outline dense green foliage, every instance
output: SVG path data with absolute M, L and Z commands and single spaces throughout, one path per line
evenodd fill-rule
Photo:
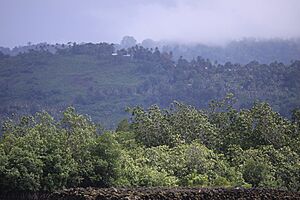
M 60 46 L 40 46 L 38 50 L 32 50 L 13 56 L 0 55 L 0 115 L 2 120 L 13 113 L 19 115 L 32 114 L 43 109 L 56 118 L 60 110 L 66 109 L 67 105 L 72 105 L 81 112 L 89 114 L 93 119 L 109 128 L 116 128 L 117 122 L 127 116 L 124 110 L 125 106 L 141 105 L 145 107 L 155 104 L 165 107 L 175 100 L 194 105 L 198 108 L 207 108 L 207 102 L 221 97 L 230 92 L 235 94 L 238 101 L 237 108 L 250 108 L 254 100 L 264 101 L 270 103 L 274 109 L 284 116 L 289 116 L 292 109 L 300 106 L 300 81 L 299 77 L 300 69 L 300 61 L 294 61 L 289 64 L 275 62 L 268 64 L 261 64 L 254 61 L 244 65 L 230 63 L 220 64 L 196 56 L 190 60 L 186 60 L 182 57 L 175 61 L 173 53 L 161 52 L 157 49 L 148 49 L 137 46 L 126 49 L 115 51 L 114 45 L 105 43 L 95 44 L 83 44 L 79 45 L 74 43 Z
M 86 116 L 78 114 L 73 108 L 66 108 L 60 120 L 56 120 L 47 113 L 38 113 L 33 116 L 23 116 L 18 121 L 10 120 L 4 123 L 3 129 L 4 133 L 0 141 L 0 190 L 33 190 L 54 190 L 67 187 L 86 186 L 194 186 L 209 187 L 213 186 L 234 187 L 264 187 L 279 188 L 300 191 L 300 135 L 299 129 L 300 119 L 299 110 L 294 110 L 292 120 L 288 120 L 276 112 L 266 103 L 256 103 L 249 109 L 235 110 L 232 105 L 233 95 L 228 95 L 223 100 L 211 103 L 208 110 L 199 110 L 194 107 L 175 102 L 166 109 L 161 109 L 155 105 L 151 106 L 146 110 L 140 107 L 135 107 L 128 109 L 132 115 L 130 119 L 121 121 L 116 131 L 103 133 L 101 127 L 95 124 Z

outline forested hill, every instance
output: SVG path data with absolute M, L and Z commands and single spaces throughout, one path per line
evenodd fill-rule
M 146 106 L 157 104 L 165 107 L 174 100 L 180 101 L 200 107 L 206 107 L 209 101 L 223 97 L 229 93 L 233 93 L 237 99 L 236 108 L 250 107 L 254 101 L 259 100 L 269 102 L 275 110 L 286 116 L 290 115 L 291 110 L 300 106 L 300 61 L 294 61 L 289 64 L 280 63 L 275 61 L 269 64 L 261 64 L 254 61 L 247 64 L 235 64 L 228 62 L 223 65 L 198 57 L 189 61 L 181 57 L 175 62 L 172 53 L 161 52 L 157 49 L 149 49 L 139 46 L 115 51 L 114 45 L 105 43 L 95 44 L 88 43 L 80 45 L 74 44 L 55 49 L 55 51 L 50 51 L 46 48 L 41 48 L 12 56 L 0 54 L 0 115 L 2 120 L 13 113 L 19 115 L 44 110 L 54 114 L 72 104 L 81 112 L 89 114 L 93 119 L 109 128 L 115 127 L 118 121 L 122 119 L 126 114 L 124 110 L 126 106 L 141 105 Z

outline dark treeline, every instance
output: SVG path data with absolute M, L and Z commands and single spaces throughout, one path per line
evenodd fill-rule
M 60 120 L 56 120 L 50 115 L 44 112 L 29 116 L 24 116 L 16 120 L 8 120 L 3 126 L 4 133 L 0 140 L 0 191 L 51 191 L 64 188 L 83 186 L 95 186 L 99 187 L 120 186 L 190 186 L 213 187 L 217 186 L 228 187 L 261 187 L 287 189 L 296 191 L 300 191 L 300 131 L 300 111 L 295 109 L 290 121 L 276 112 L 266 103 L 255 103 L 251 108 L 238 110 L 233 107 L 234 97 L 230 94 L 221 100 L 211 102 L 209 108 L 204 110 L 199 110 L 192 106 L 176 102 L 172 103 L 168 108 L 162 109 L 156 105 L 152 105 L 147 109 L 137 106 L 127 109 L 132 117 L 124 120 L 119 123 L 116 131 L 103 133 L 102 129 L 87 117 L 78 113 L 71 107 L 64 111 Z
M 283 62 L 284 64 L 288 64 L 293 60 L 300 60 L 300 39 L 290 39 L 286 40 L 282 39 L 272 39 L 260 40 L 252 38 L 247 38 L 237 41 L 232 41 L 222 45 L 209 45 L 193 43 L 189 44 L 184 44 L 173 42 L 159 41 L 155 41 L 151 39 L 146 39 L 139 43 L 137 41 L 133 36 L 124 36 L 120 44 L 114 44 L 115 49 L 126 49 L 136 45 L 142 46 L 145 48 L 153 48 L 158 47 L 161 52 L 168 52 L 172 51 L 174 60 L 177 60 L 181 55 L 189 61 L 198 56 L 200 56 L 223 64 L 229 61 L 236 63 L 246 64 L 254 60 L 264 64 L 267 64 L 274 61 Z M 20 46 L 12 48 L 8 48 L 0 47 L 0 52 L 4 53 L 4 54 L 13 56 L 33 50 L 46 50 L 54 54 L 58 50 L 68 48 L 76 43 L 70 42 L 66 44 L 51 44 L 45 43 L 33 44 L 29 42 L 26 46 Z
M 114 128 L 119 120 L 127 116 L 123 109 L 127 106 L 141 105 L 148 106 L 155 104 L 165 107 L 175 100 L 196 106 L 198 108 L 206 108 L 209 101 L 224 96 L 228 93 L 233 93 L 239 101 L 235 108 L 250 108 L 254 101 L 264 101 L 269 103 L 274 109 L 286 117 L 290 116 L 292 110 L 300 106 L 300 61 L 294 61 L 289 64 L 284 64 L 280 62 L 273 62 L 269 64 L 261 64 L 255 61 L 245 64 L 230 63 L 220 64 L 198 56 L 189 61 L 182 57 L 175 61 L 173 52 L 161 52 L 158 48 L 150 49 L 140 46 L 136 46 L 126 49 L 115 50 L 114 45 L 105 43 L 93 44 L 89 43 L 83 44 L 70 43 L 65 45 L 59 45 L 54 52 L 45 44 L 14 56 L 0 54 L 0 113 L 1 119 L 15 115 L 32 114 L 38 111 L 46 110 L 55 117 L 59 116 L 59 111 L 64 109 L 69 105 L 73 105 L 81 112 L 89 114 L 93 119 L 109 128 Z

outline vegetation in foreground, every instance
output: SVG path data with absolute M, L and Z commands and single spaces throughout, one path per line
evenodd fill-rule
M 300 111 L 295 109 L 291 120 L 284 118 L 265 103 L 256 103 L 249 109 L 236 110 L 231 105 L 233 98 L 228 96 L 222 100 L 210 103 L 210 109 L 204 110 L 198 110 L 191 106 L 175 102 L 166 109 L 162 109 L 155 105 L 151 106 L 147 109 L 136 107 L 129 109 L 132 118 L 121 121 L 115 132 L 104 132 L 99 125 L 93 123 L 87 116 L 78 114 L 72 107 L 65 110 L 61 119 L 56 120 L 48 114 L 44 112 L 31 116 L 23 116 L 17 121 L 7 121 L 3 127 L 4 133 L 0 141 L 0 191 L 51 191 L 70 187 L 87 186 L 105 187 L 114 186 L 130 187 L 143 186 L 163 186 L 240 187 L 262 187 L 286 189 L 296 191 L 300 191 Z

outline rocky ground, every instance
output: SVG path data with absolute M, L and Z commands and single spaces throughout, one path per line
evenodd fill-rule
M 253 200 L 258 199 L 276 199 L 280 200 L 289 199 L 300 199 L 300 192 L 294 192 L 281 190 L 265 189 L 250 189 L 236 188 L 232 189 L 218 188 L 147 188 L 136 188 L 132 189 L 126 188 L 76 188 L 74 189 L 70 189 L 59 191 L 49 194 L 35 194 L 11 195 L 13 194 L 0 195 L 0 199 L 5 200 L 17 199 L 44 200 L 106 200 L 104 199 L 115 200 L 121 199 L 128 200 L 148 200 L 152 199 L 173 200 L 202 200 L 210 199 L 214 200 L 218 199 L 249 199 Z

